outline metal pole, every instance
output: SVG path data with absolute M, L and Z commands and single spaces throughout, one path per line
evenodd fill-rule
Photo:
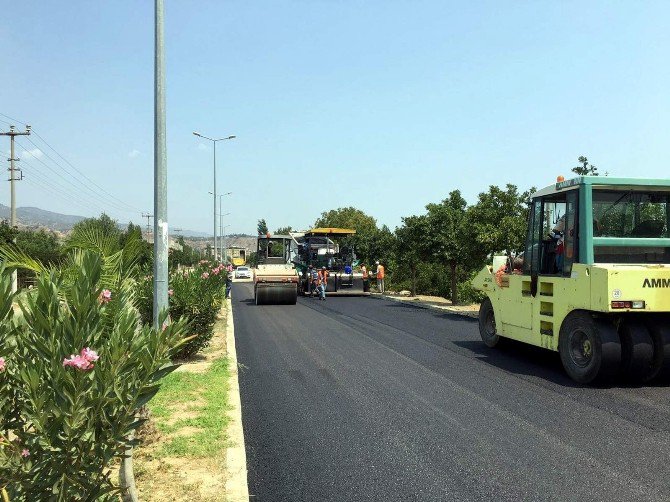
M 158 330 L 162 327 L 158 325 L 160 313 L 168 309 L 168 234 L 166 134 L 165 85 L 164 34 L 163 24 L 164 10 L 164 0 L 155 0 L 155 91 L 154 174 L 154 299 L 153 309 L 154 325 Z
M 214 201 L 213 213 L 214 221 L 213 219 L 214 243 L 214 257 L 215 263 L 217 260 L 217 204 L 216 181 L 216 140 L 213 140 L 214 150 L 214 155 L 213 178 L 213 197 Z
M 223 193 L 219 197 L 219 247 L 222 257 L 222 262 L 225 262 L 225 258 L 224 254 L 225 250 L 223 246 L 223 240 L 222 238 L 223 234 L 223 230 L 222 226 L 223 224 L 222 205 L 222 201 Z

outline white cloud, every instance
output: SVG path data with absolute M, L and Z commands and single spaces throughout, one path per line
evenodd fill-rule
M 208 149 L 207 145 L 206 145 L 203 143 L 199 143 L 197 147 L 199 151 L 207 151 Z
M 34 158 L 40 158 L 44 155 L 42 151 L 38 148 L 33 148 L 35 149 L 28 150 L 24 150 L 22 153 L 23 156 L 30 156 Z
M 128 153 L 128 157 L 131 158 L 135 158 L 139 156 L 141 152 L 135 148 Z

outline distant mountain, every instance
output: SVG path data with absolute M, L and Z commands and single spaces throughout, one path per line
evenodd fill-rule
M 87 218 L 86 217 L 75 215 L 68 215 L 49 211 L 34 207 L 17 207 L 17 219 L 19 225 L 27 227 L 44 227 L 59 232 L 68 232 L 77 223 Z M 177 234 L 188 238 L 199 237 L 208 237 L 207 233 L 188 230 L 178 231 Z M 10 219 L 11 213 L 10 207 L 0 204 L 0 219 Z M 119 224 L 120 228 L 125 229 L 127 224 Z M 140 225 L 143 229 L 146 227 Z
M 53 212 L 33 207 L 18 207 L 16 212 L 19 224 L 30 227 L 40 226 L 49 228 L 53 230 L 62 232 L 70 230 L 77 222 L 81 221 L 86 218 L 81 216 L 67 215 Z M 0 204 L 0 218 L 5 219 L 9 219 L 11 215 L 10 207 Z

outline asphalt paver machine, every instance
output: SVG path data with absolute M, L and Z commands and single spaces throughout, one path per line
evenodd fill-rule
M 364 280 L 362 272 L 354 270 L 358 265 L 353 244 L 350 238 L 357 232 L 353 229 L 337 228 L 315 228 L 303 233 L 291 233 L 298 247 L 298 255 L 293 259 L 300 276 L 300 293 L 309 294 L 313 291 L 309 275 L 309 267 L 319 270 L 325 267 L 328 271 L 328 279 L 326 291 L 327 296 L 360 296 L 369 295 L 369 291 Z
M 567 180 L 562 180 L 533 194 L 529 214 L 525 252 L 515 266 L 503 257 L 494 257 L 494 266 L 487 266 L 474 278 L 473 287 L 487 294 L 479 313 L 479 330 L 486 346 L 493 347 L 505 339 L 512 339 L 559 352 L 565 370 L 570 377 L 580 383 L 610 380 L 614 377 L 636 382 L 645 382 L 657 378 L 668 379 L 670 372 L 670 180 L 585 176 Z
M 291 236 L 285 235 L 274 235 L 268 234 L 264 236 L 258 236 L 257 243 L 257 265 L 254 270 L 254 296 L 256 305 L 271 304 L 296 304 L 298 289 L 298 274 L 295 266 L 292 262 L 292 256 L 296 253 L 295 243 Z

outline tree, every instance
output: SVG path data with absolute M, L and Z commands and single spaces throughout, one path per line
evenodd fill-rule
M 417 292 L 417 268 L 420 263 L 430 259 L 430 249 L 427 242 L 427 237 L 430 231 L 428 218 L 425 214 L 420 216 L 411 216 L 402 218 L 403 225 L 396 229 L 396 249 L 397 263 L 405 264 L 409 267 L 411 279 L 411 292 L 412 296 L 416 296 Z
M 288 235 L 289 233 L 294 231 L 292 227 L 291 226 L 288 226 L 284 227 L 279 227 L 275 232 L 275 234 L 282 235 Z
M 31 258 L 39 260 L 43 265 L 56 265 L 62 260 L 62 248 L 55 234 L 50 231 L 41 230 L 37 231 L 31 230 L 18 231 L 16 247 L 21 251 Z
M 426 237 L 434 260 L 444 260 L 449 266 L 451 278 L 451 300 L 455 305 L 458 301 L 458 267 L 466 266 L 473 258 L 473 250 L 476 249 L 470 236 L 470 226 L 467 215 L 467 204 L 458 189 L 450 192 L 449 197 L 438 204 L 428 204 L 426 207 L 428 211 L 428 233 Z
M 259 218 L 257 227 L 258 233 L 258 235 L 266 235 L 269 231 L 265 219 L 260 219 Z
M 535 188 L 520 194 L 516 185 L 507 184 L 505 189 L 495 186 L 490 186 L 488 192 L 483 192 L 479 194 L 477 203 L 469 208 L 469 219 L 474 240 L 485 255 L 504 252 L 509 256 L 524 249 L 526 236 L 528 213 L 528 207 L 530 196 Z
M 346 228 L 356 230 L 356 235 L 342 240 L 341 244 L 347 246 L 353 246 L 359 259 L 366 262 L 376 259 L 384 260 L 380 252 L 384 251 L 388 256 L 392 254 L 393 246 L 384 248 L 381 240 L 393 239 L 393 235 L 387 227 L 385 231 L 377 228 L 376 220 L 359 209 L 352 207 L 345 207 L 323 212 L 314 224 L 314 228 Z
M 577 161 L 583 165 L 571 168 L 571 171 L 581 176 L 587 175 L 598 176 L 597 167 L 593 165 L 588 163 L 588 159 L 584 156 L 580 156 Z

